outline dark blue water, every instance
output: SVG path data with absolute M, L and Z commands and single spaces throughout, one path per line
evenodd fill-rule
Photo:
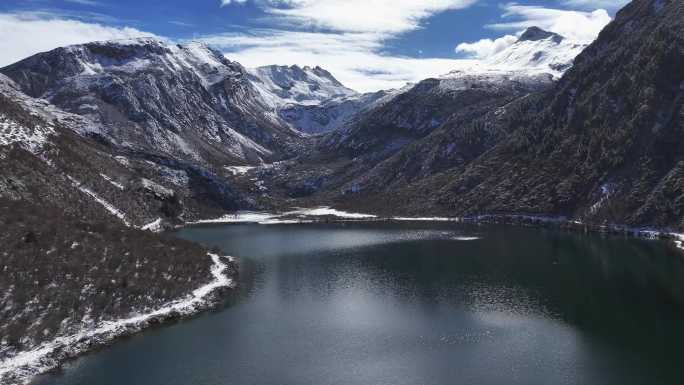
M 178 236 L 221 248 L 224 252 L 241 258 L 241 289 L 219 310 L 178 324 L 150 330 L 67 364 L 62 372 L 40 378 L 36 384 L 81 385 L 314 385 L 541 384 L 684 384 L 684 331 L 684 265 L 682 257 L 671 245 L 661 242 L 508 227 L 466 227 L 449 224 L 331 224 L 266 226 L 240 225 L 189 228 L 178 232 Z

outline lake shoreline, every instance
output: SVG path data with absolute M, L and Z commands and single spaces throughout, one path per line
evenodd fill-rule
M 110 345 L 121 339 L 141 332 L 152 327 L 168 324 L 193 317 L 220 306 L 228 292 L 236 287 L 238 270 L 236 260 L 232 257 L 224 257 L 209 253 L 212 260 L 211 272 L 213 279 L 208 283 L 199 287 L 186 296 L 171 302 L 151 312 L 135 315 L 129 318 L 103 322 L 92 329 L 84 329 L 73 335 L 61 336 L 41 344 L 31 350 L 17 352 L 0 363 L 0 380 L 7 385 L 20 385 L 29 384 L 37 376 L 59 369 L 64 363 L 96 350 Z
M 548 228 L 555 228 L 563 230 L 584 233 L 593 233 L 619 235 L 645 239 L 658 239 L 673 242 L 678 249 L 684 251 L 684 234 L 668 229 L 663 229 L 652 227 L 635 227 L 617 224 L 600 224 L 588 223 L 561 216 L 554 216 L 523 214 L 490 214 L 462 217 L 435 217 L 385 216 L 368 213 L 351 213 L 331 208 L 327 206 L 322 206 L 317 208 L 301 209 L 281 213 L 271 212 L 239 212 L 235 214 L 229 214 L 219 218 L 201 220 L 177 225 L 176 229 L 194 226 L 211 225 L 248 224 L 271 225 L 326 223 L 369 222 L 443 222 L 474 224 L 498 224 L 503 225 Z M 307 214 L 316 211 L 325 212 L 325 215 L 311 215 Z
M 204 220 L 179 225 L 174 229 L 199 226 L 241 224 L 275 225 L 280 224 L 355 223 L 364 222 L 368 223 L 445 222 L 480 225 L 492 224 L 510 226 L 552 228 L 579 233 L 594 233 L 616 235 L 624 235 L 633 238 L 671 240 L 679 250 L 684 250 L 684 235 L 669 231 L 649 228 L 637 228 L 619 225 L 601 225 L 589 224 L 563 217 L 518 214 L 504 215 L 483 215 L 472 217 L 383 217 L 370 214 L 349 213 L 324 207 L 313 209 L 303 209 L 297 212 L 276 213 L 252 212 L 241 214 L 227 215 L 221 218 Z M 122 338 L 128 337 L 150 328 L 190 318 L 219 306 L 227 291 L 235 287 L 233 283 L 227 285 L 216 287 L 203 294 L 201 303 L 197 303 L 188 311 L 175 311 L 151 316 L 137 323 L 131 324 L 108 335 L 99 333 L 78 340 L 71 346 L 63 346 L 26 365 L 8 369 L 6 363 L 27 352 L 21 352 L 0 363 L 0 378 L 9 385 L 22 385 L 30 382 L 33 377 L 59 369 L 66 362 L 103 347 L 109 346 Z M 230 269 L 233 278 L 238 274 L 234 259 L 221 258 L 226 262 L 225 269 Z M 323 210 L 324 215 L 307 215 L 317 210 Z

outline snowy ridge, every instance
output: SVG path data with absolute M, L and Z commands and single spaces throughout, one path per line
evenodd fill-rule
M 566 70 L 570 68 L 575 58 L 587 47 L 587 43 L 574 42 L 557 34 L 544 31 L 538 28 L 532 27 L 527 30 L 516 43 L 487 59 L 483 61 L 484 67 L 499 68 L 505 70 L 542 73 L 548 73 L 559 79 Z
M 251 82 L 261 95 L 264 100 L 274 109 L 290 104 L 317 105 L 325 101 L 340 97 L 355 96 L 357 92 L 345 87 L 327 71 L 319 67 L 312 68 L 307 66 L 302 68 L 295 65 L 290 67 L 273 65 L 249 69 Z
M 207 86 L 217 83 L 229 76 L 237 74 L 237 70 L 228 66 L 229 62 L 218 52 L 213 50 L 203 43 L 193 42 L 182 45 L 171 44 L 161 39 L 153 38 L 138 38 L 106 41 L 70 46 L 63 48 L 76 59 L 82 68 L 82 72 L 76 76 L 93 76 L 113 72 L 136 73 L 161 64 L 172 72 L 187 70 L 193 73 Z M 96 46 L 100 49 L 104 48 L 122 53 L 115 60 L 110 56 L 99 55 L 93 53 L 92 46 Z M 153 54 L 155 61 L 150 59 Z M 150 51 L 155 51 L 152 55 Z
M 110 177 L 105 174 L 101 173 L 100 174 L 100 175 L 103 179 L 107 181 L 118 189 L 122 191 L 125 190 L 125 186 L 117 182 Z
M 341 126 L 363 109 L 369 106 L 384 94 L 384 92 L 361 94 L 344 86 L 327 71 L 319 67 L 280 66 L 272 65 L 248 70 L 250 83 L 258 93 L 265 104 L 280 118 L 290 124 L 293 129 L 309 134 L 315 134 L 334 130 Z
M 101 205 L 111 214 L 115 216 L 121 220 L 125 225 L 129 227 L 131 226 L 130 222 L 126 219 L 126 215 L 109 202 L 102 198 L 96 193 L 84 186 L 81 182 L 70 176 L 66 177 L 71 181 L 72 185 L 80 190 L 80 191 L 94 199 L 95 201 Z
M 213 278 L 211 282 L 194 290 L 191 295 L 170 303 L 152 312 L 133 316 L 125 319 L 101 322 L 97 327 L 75 334 L 56 338 L 29 351 L 19 353 L 0 362 L 0 381 L 4 384 L 21 384 L 28 383 L 33 376 L 50 370 L 58 366 L 59 362 L 67 358 L 72 358 L 96 346 L 105 344 L 119 337 L 137 332 L 149 325 L 151 320 L 162 320 L 179 315 L 184 316 L 191 315 L 209 305 L 209 295 L 217 289 L 233 287 L 234 283 L 224 272 L 228 267 L 217 254 L 208 254 L 212 261 L 211 274 Z

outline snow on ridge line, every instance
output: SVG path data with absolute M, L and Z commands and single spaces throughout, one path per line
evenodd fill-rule
M 113 215 L 119 218 L 127 227 L 131 227 L 130 222 L 126 218 L 125 214 L 119 210 L 109 202 L 102 198 L 96 193 L 86 187 L 79 181 L 72 177 L 67 174 L 67 178 L 71 181 L 73 186 L 77 188 L 82 192 L 91 197 Z
M 124 335 L 134 333 L 145 327 L 147 322 L 162 317 L 178 314 L 186 316 L 195 313 L 208 303 L 206 297 L 215 290 L 222 287 L 234 287 L 234 281 L 223 273 L 228 267 L 217 254 L 208 253 L 213 263 L 210 271 L 213 277 L 211 282 L 198 288 L 185 298 L 171 302 L 153 312 L 115 321 L 104 321 L 94 329 L 68 336 L 58 337 L 51 341 L 47 342 L 32 350 L 23 352 L 0 362 L 0 381 L 4 384 L 17 384 L 28 383 L 31 377 L 48 371 L 58 366 L 60 359 L 74 357 L 83 352 L 94 345 L 102 345 Z M 226 257 L 230 262 L 235 260 L 231 257 Z
M 125 186 L 117 182 L 112 178 L 105 174 L 101 173 L 100 172 L 100 176 L 105 180 L 120 190 L 123 191 L 125 190 Z

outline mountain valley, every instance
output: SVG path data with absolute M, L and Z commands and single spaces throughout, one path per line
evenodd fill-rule
M 181 318 L 216 305 L 237 276 L 237 262 L 203 246 L 171 237 L 166 231 L 192 223 L 249 212 L 286 213 L 285 220 L 339 221 L 334 209 L 311 217 L 302 208 L 331 207 L 365 215 L 346 219 L 409 217 L 471 218 L 513 215 L 562 219 L 592 226 L 620 226 L 667 233 L 684 232 L 684 3 L 678 0 L 634 0 L 620 11 L 592 44 L 579 43 L 536 27 L 528 28 L 511 46 L 484 60 L 466 60 L 451 72 L 397 89 L 363 93 L 349 89 L 324 68 L 274 65 L 249 69 L 205 44 L 149 38 L 104 41 L 64 47 L 40 53 L 0 69 L 0 270 L 0 287 L 8 288 L 0 298 L 0 363 L 43 348 L 55 339 L 134 315 L 154 314 L 135 325 L 109 334 L 124 335 L 165 320 Z M 80 349 L 52 348 L 37 366 L 0 367 L 0 381 L 13 385 L 111 339 L 79 340 Z M 196 295 L 202 287 L 221 288 L 217 293 Z M 180 298 L 192 303 L 179 311 Z M 172 310 L 155 314 L 160 307 Z

